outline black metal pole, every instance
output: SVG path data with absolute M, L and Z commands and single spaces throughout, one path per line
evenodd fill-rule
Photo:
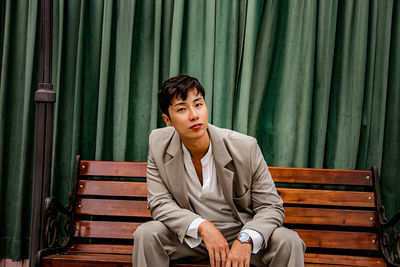
M 37 90 L 35 94 L 36 108 L 35 150 L 34 159 L 34 172 L 33 183 L 32 206 L 30 245 L 30 267 L 36 266 L 36 255 L 39 250 L 45 247 L 46 242 L 45 238 L 46 222 L 46 216 L 44 207 L 45 203 L 45 198 L 49 196 L 50 192 L 51 175 L 52 155 L 53 126 L 54 114 L 54 105 L 56 98 L 52 83 L 52 74 L 51 70 L 52 66 L 51 56 L 52 52 L 52 0 L 41 0 L 40 16 L 41 20 L 40 57 L 40 82 Z

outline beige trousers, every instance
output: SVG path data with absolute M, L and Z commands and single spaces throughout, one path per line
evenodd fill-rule
M 134 234 L 134 241 L 133 258 L 132 263 L 133 267 L 156 267 L 169 266 L 170 260 L 176 260 L 180 259 L 187 260 L 208 260 L 208 255 L 207 250 L 203 242 L 197 248 L 190 248 L 185 242 L 182 244 L 178 241 L 177 236 L 166 227 L 163 223 L 156 221 L 151 221 L 145 223 L 138 227 Z M 283 227 L 278 227 L 272 234 L 268 242 L 267 248 L 261 250 L 256 254 L 252 254 L 251 259 L 251 265 L 260 266 L 282 267 L 287 266 L 295 267 L 304 266 L 304 259 L 305 245 L 296 232 Z M 230 246 L 235 239 L 237 234 L 241 229 L 241 227 L 234 228 L 221 231 Z

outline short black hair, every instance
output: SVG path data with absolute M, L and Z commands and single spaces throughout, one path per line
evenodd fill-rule
M 197 79 L 193 77 L 186 75 L 180 75 L 178 76 L 172 77 L 165 81 L 160 87 L 158 91 L 158 103 L 161 110 L 163 114 L 166 114 L 169 118 L 169 113 L 168 108 L 172 105 L 171 101 L 172 97 L 181 98 L 182 100 L 186 100 L 188 92 L 195 89 L 196 89 L 198 94 L 199 92 L 205 99 L 205 91 L 203 87 Z

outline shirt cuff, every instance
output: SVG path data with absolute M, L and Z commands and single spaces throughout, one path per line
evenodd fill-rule
M 262 235 L 258 232 L 251 229 L 244 229 L 240 232 L 246 232 L 251 237 L 253 244 L 253 248 L 252 253 L 256 255 L 261 248 L 263 243 L 263 239 Z
M 189 226 L 184 239 L 187 244 L 188 244 L 190 248 L 192 248 L 196 247 L 201 244 L 202 240 L 202 237 L 198 235 L 198 228 L 200 224 L 206 221 L 205 219 L 201 218 L 195 218 Z

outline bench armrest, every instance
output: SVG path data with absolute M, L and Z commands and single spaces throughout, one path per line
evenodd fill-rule
M 60 211 L 61 212 L 65 214 L 69 214 L 70 212 L 70 210 L 62 205 L 56 198 L 52 197 L 47 197 L 45 200 L 45 205 L 46 211 L 50 211 L 51 208 L 54 207 Z
M 37 252 L 36 259 L 38 265 L 36 266 L 41 266 L 40 263 L 42 257 L 49 254 L 58 253 L 66 250 L 70 246 L 71 237 L 73 234 L 73 202 L 70 196 L 70 201 L 67 207 L 65 207 L 61 204 L 59 200 L 53 197 L 47 197 L 45 200 L 45 211 L 47 214 L 47 219 L 45 237 L 46 242 L 45 243 L 46 247 L 41 250 Z
M 385 260 L 389 266 L 393 266 L 400 267 L 400 234 L 399 230 L 400 226 L 400 212 L 395 215 L 394 217 L 389 220 L 386 219 L 385 214 L 385 210 L 383 206 L 381 206 L 381 218 L 379 227 L 381 228 L 379 232 L 380 232 L 380 236 L 382 252 L 384 256 Z M 389 235 L 390 227 L 392 231 Z
M 378 170 L 376 166 L 373 166 L 371 169 L 374 183 L 376 199 L 376 204 L 378 220 L 378 229 L 380 244 L 381 252 L 383 256 L 385 261 L 389 266 L 393 266 L 400 267 L 400 235 L 398 231 L 399 224 L 400 218 L 400 213 L 397 213 L 392 219 L 388 220 L 386 216 L 386 212 L 382 200 L 380 182 Z M 391 226 L 392 228 L 392 233 L 389 235 L 388 231 Z
M 400 220 L 400 212 L 398 213 L 391 219 L 385 224 L 385 227 L 391 227 L 396 225 Z
M 72 213 L 71 203 L 65 208 L 56 198 L 52 197 L 48 197 L 45 199 L 46 211 L 48 215 L 46 229 L 45 238 L 48 242 L 48 248 L 61 247 L 63 246 L 66 240 L 64 239 L 69 237 L 71 230 L 70 222 Z M 61 220 L 63 215 L 67 216 L 65 221 Z

